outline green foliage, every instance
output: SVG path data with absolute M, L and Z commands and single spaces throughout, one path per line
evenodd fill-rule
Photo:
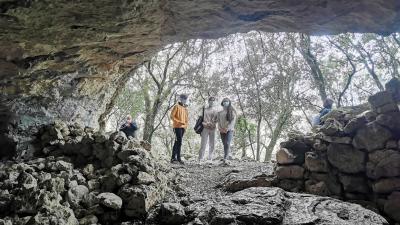
M 131 87 L 127 86 L 126 86 L 121 92 L 117 100 L 116 105 L 118 109 L 118 118 L 119 120 L 124 118 L 128 114 L 132 116 L 132 118 L 136 118 L 138 117 L 140 113 L 144 111 L 144 97 L 141 91 L 132 89 Z

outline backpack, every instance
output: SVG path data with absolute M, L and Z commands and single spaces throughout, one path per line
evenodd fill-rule
M 201 116 L 199 116 L 194 127 L 195 133 L 200 134 L 201 134 L 204 128 L 203 124 L 204 118 L 204 110 L 205 110 L 203 106 L 203 112 Z

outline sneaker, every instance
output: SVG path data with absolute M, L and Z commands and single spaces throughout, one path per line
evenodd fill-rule
M 176 161 L 183 165 L 186 164 L 181 160 Z
M 170 163 L 173 164 L 177 164 L 179 162 L 175 159 L 171 159 Z

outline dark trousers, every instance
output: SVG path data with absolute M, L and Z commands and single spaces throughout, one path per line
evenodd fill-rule
M 185 129 L 183 128 L 174 128 L 175 138 L 175 142 L 173 147 L 172 156 L 172 160 L 176 160 L 181 161 L 181 149 L 183 136 L 185 132 Z
M 224 149 L 224 159 L 229 159 L 230 155 L 230 145 L 233 138 L 233 130 L 232 132 L 231 130 L 226 133 L 220 133 L 220 134 L 222 141 Z

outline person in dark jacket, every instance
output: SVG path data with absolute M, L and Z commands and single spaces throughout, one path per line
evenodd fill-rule
M 137 124 L 133 121 L 132 122 L 132 117 L 129 115 L 128 114 L 126 123 L 125 123 L 120 127 L 120 131 L 124 132 L 128 138 L 131 137 L 135 137 L 136 130 L 138 130 L 138 128 Z

